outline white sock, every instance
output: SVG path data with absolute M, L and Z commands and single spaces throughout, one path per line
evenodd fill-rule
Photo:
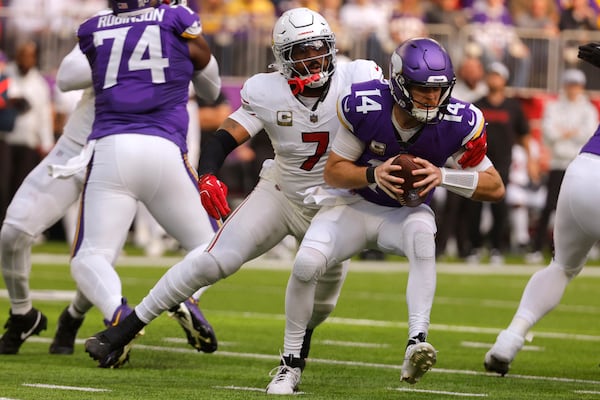
M 571 279 L 565 274 L 564 270 L 553 261 L 549 266 L 533 274 L 528 283 L 523 293 L 520 304 L 515 316 L 508 329 L 524 337 L 531 328 L 545 315 L 556 307 L 560 302 L 566 288 Z

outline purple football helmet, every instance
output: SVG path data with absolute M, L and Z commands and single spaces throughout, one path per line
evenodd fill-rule
M 415 38 L 403 42 L 394 52 L 391 57 L 390 67 L 389 82 L 392 94 L 396 102 L 409 114 L 421 122 L 426 123 L 438 123 L 449 102 L 451 92 L 456 80 L 451 60 L 445 49 L 435 40 L 428 38 Z M 415 102 L 409 90 L 412 86 L 435 87 L 443 88 L 438 105 L 429 105 L 425 108 L 416 107 Z
M 125 13 L 137 10 L 157 6 L 153 0 L 110 0 L 114 15 L 115 14 Z

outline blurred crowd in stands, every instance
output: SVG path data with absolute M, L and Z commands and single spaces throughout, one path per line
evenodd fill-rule
M 600 0 L 195 0 L 188 0 L 189 6 L 200 14 L 204 32 L 219 63 L 224 82 L 223 93 L 215 104 L 199 104 L 196 111 L 204 141 L 239 104 L 239 89 L 245 78 L 255 73 L 268 71 L 273 58 L 270 47 L 272 25 L 281 13 L 292 7 L 305 6 L 323 14 L 336 33 L 338 57 L 373 59 L 387 71 L 388 56 L 399 42 L 413 37 L 430 36 L 440 41 L 451 52 L 458 81 L 452 96 L 478 104 L 488 121 L 489 156 L 498 168 L 508 188 L 505 201 L 499 204 L 477 204 L 437 189 L 434 205 L 439 218 L 438 257 L 457 257 L 476 264 L 485 260 L 501 266 L 507 254 L 520 254 L 530 263 L 542 263 L 552 252 L 552 218 L 559 186 L 566 166 L 597 127 L 600 104 L 600 76 L 577 61 L 577 45 L 600 39 Z M 107 0 L 0 0 L 0 189 L 0 218 L 22 179 L 52 147 L 76 101 L 77 95 L 62 93 L 55 88 L 53 77 L 60 60 L 75 46 L 75 29 L 84 19 L 107 6 Z M 274 155 L 266 135 L 258 135 L 249 145 L 240 147 L 228 159 L 219 177 L 230 187 L 230 200 L 233 206 L 254 186 L 263 160 Z M 279 257 L 291 257 L 295 244 L 286 243 Z M 139 243 L 149 240 L 141 233 L 137 234 Z M 365 253 L 364 257 L 381 258 L 379 254 Z

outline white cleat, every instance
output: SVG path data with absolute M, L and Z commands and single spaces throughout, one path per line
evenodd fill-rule
M 300 383 L 302 371 L 304 364 L 304 360 L 292 357 L 292 356 L 282 357 L 281 364 L 270 372 L 269 375 L 273 377 L 266 389 L 266 394 L 279 395 L 291 395 L 296 392 Z
M 518 352 L 524 346 L 524 338 L 508 330 L 502 330 L 499 334 L 493 346 L 485 355 L 484 364 L 485 369 L 490 372 L 495 372 L 503 376 L 509 371 L 510 365 Z
M 279 366 L 270 375 L 273 377 L 266 390 L 267 394 L 280 395 L 289 395 L 294 394 L 301 380 L 301 368 L 293 368 L 286 366 Z
M 426 342 L 419 342 L 421 343 L 412 344 L 407 347 L 403 364 L 401 370 L 401 381 L 405 381 L 410 384 L 414 384 L 419 381 L 422 376 L 434 366 L 437 360 L 437 353 L 434 347 L 430 344 Z

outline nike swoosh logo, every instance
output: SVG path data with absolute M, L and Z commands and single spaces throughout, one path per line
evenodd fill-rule
M 114 327 L 116 327 L 119 323 L 121 318 L 122 310 L 119 310 L 116 316 L 115 317 L 114 322 L 112 322 L 111 326 Z
M 347 98 L 344 100 L 343 107 L 344 112 L 348 113 L 350 110 L 347 104 L 348 103 L 348 99 Z
M 209 343 L 211 343 L 211 339 L 209 338 L 205 338 L 199 335 L 198 338 L 200 340 L 205 343 L 211 344 Z
M 36 321 L 35 322 L 30 330 L 21 333 L 20 338 L 21 340 L 25 340 L 30 336 L 32 335 L 35 330 L 38 326 L 41 320 L 41 313 L 38 312 Z
M 468 120 L 468 124 L 471 126 L 473 126 L 475 121 L 475 114 L 471 114 L 471 118 L 469 122 Z

